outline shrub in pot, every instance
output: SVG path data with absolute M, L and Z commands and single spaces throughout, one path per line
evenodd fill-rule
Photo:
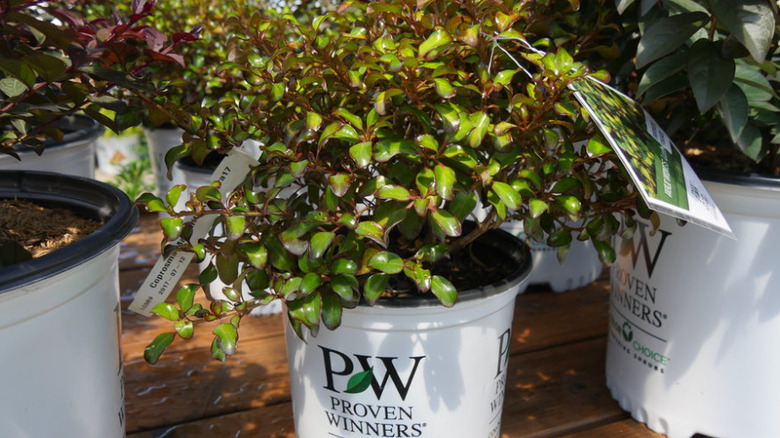
M 498 433 L 514 297 L 528 271 L 528 252 L 497 228 L 507 220 L 521 221 L 530 237 L 564 248 L 575 238 L 592 241 L 605 261 L 612 260 L 611 236 L 634 223 L 632 208 L 637 196 L 610 150 L 574 144 L 595 134 L 567 85 L 589 73 L 563 49 L 542 55 L 529 48 L 537 36 L 528 28 L 545 10 L 529 3 L 389 0 L 369 3 L 349 2 L 336 11 L 303 23 L 286 14 L 234 18 L 233 58 L 222 71 L 241 81 L 208 111 L 211 124 L 204 134 L 219 139 L 216 149 L 224 152 L 250 138 L 259 141 L 260 156 L 241 185 L 223 194 L 218 183 L 195 188 L 184 209 L 175 207 L 184 187 L 176 186 L 163 198 L 145 195 L 147 208 L 171 215 L 162 220 L 167 250 L 189 251 L 208 262 L 199 279 L 204 285 L 216 278 L 231 286 L 224 289 L 227 298 L 204 305 L 193 300 L 199 285 L 186 285 L 176 292 L 176 301 L 158 304 L 152 311 L 174 322 L 174 331 L 159 335 L 145 351 L 152 363 L 175 338 L 190 338 L 198 322 L 215 322 L 212 354 L 223 361 L 236 350 L 241 320 L 255 307 L 279 299 L 286 305 L 288 349 L 297 433 L 302 436 L 352 432 L 356 423 L 368 433 L 378 426 L 347 413 L 346 405 L 396 406 L 399 412 L 415 412 L 390 422 L 395 434 L 424 432 L 433 436 L 490 436 Z M 223 226 L 225 231 L 190 241 L 204 220 Z M 183 152 L 200 158 L 208 154 L 207 141 L 185 143 Z M 469 218 L 479 202 L 488 210 L 484 217 Z M 253 299 L 243 299 L 246 286 Z
M 16 436 L 121 436 L 124 432 L 122 370 L 119 343 L 120 317 L 117 262 L 120 240 L 132 230 L 138 214 L 131 201 L 121 191 L 96 181 L 49 172 L 5 170 L 0 171 L 0 216 L 3 222 L 0 245 L 0 306 L 3 350 L 8 353 L 0 365 L 1 384 L 12 397 L 5 397 L 0 412 L 4 433 Z M 148 12 L 151 5 L 135 1 L 130 18 L 88 20 L 43 1 L 13 1 L 0 4 L 0 153 L 14 162 L 30 150 L 42 155 L 39 159 L 59 161 L 57 156 L 44 153 L 47 147 L 69 137 L 61 122 L 84 113 L 115 130 L 133 123 L 132 111 L 108 93 L 116 85 L 146 91 L 146 82 L 140 75 L 142 67 L 153 60 L 167 59 L 172 47 L 153 44 L 155 31 L 137 24 Z M 45 232 L 53 230 L 59 211 L 44 210 L 44 218 L 13 221 L 43 208 L 61 208 L 80 217 L 79 223 L 99 221 L 97 230 L 65 248 L 34 258 L 16 236 L 29 234 L 25 224 L 41 225 Z M 18 208 L 22 199 L 36 204 Z
M 659 2 L 643 2 L 638 12 L 640 33 L 636 55 L 636 76 L 618 78 L 644 100 L 644 104 L 688 156 L 735 233 L 734 240 L 664 216 L 654 216 L 650 222 L 641 222 L 633 239 L 623 240 L 617 263 L 612 268 L 611 326 L 607 362 L 607 383 L 622 407 L 654 430 L 678 438 L 700 433 L 716 436 L 775 436 L 780 425 L 774 409 L 780 402 L 775 370 L 780 358 L 769 345 L 777 344 L 780 331 L 780 283 L 773 250 L 780 242 L 780 184 L 777 180 L 778 107 L 776 5 L 767 1 Z M 628 8 L 631 1 L 621 1 L 617 5 Z

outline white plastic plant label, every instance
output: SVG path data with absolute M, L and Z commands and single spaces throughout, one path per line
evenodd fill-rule
M 128 309 L 144 316 L 152 316 L 151 310 L 158 304 L 166 300 L 178 283 L 187 267 L 194 257 L 193 253 L 181 251 L 174 251 L 166 257 L 161 257 L 156 263 L 141 286 Z M 225 195 L 236 188 L 242 182 L 253 167 L 258 165 L 260 150 L 257 142 L 248 139 L 241 147 L 232 149 L 212 173 L 211 180 L 220 182 L 220 194 Z M 190 243 L 194 244 L 207 235 L 213 224 L 213 220 L 202 218 L 194 224 Z
M 734 239 L 733 233 L 720 210 L 698 177 L 668 136 L 641 106 L 626 95 L 591 77 L 572 83 L 571 88 L 576 91 L 576 96 L 619 157 L 650 209 L 697 224 Z

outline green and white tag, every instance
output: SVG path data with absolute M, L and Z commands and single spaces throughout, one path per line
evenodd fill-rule
M 731 238 L 736 238 L 721 212 L 694 171 L 664 131 L 639 104 L 627 96 L 592 77 L 588 77 L 570 84 L 576 96 L 619 157 L 649 208 L 679 219 L 683 219 L 712 230 Z
M 129 306 L 129 310 L 144 316 L 152 316 L 151 310 L 158 304 L 166 300 L 177 285 L 184 272 L 194 257 L 193 253 L 182 251 L 174 251 L 166 257 L 161 257 L 155 264 Z M 258 165 L 260 150 L 258 142 L 247 140 L 240 147 L 232 149 L 213 172 L 211 179 L 221 183 L 219 190 L 222 195 L 226 195 L 242 183 L 252 168 Z M 203 217 L 194 224 L 190 243 L 195 244 L 207 235 L 213 224 L 215 219 Z

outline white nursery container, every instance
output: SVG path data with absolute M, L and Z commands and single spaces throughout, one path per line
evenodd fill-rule
M 0 170 L 27 170 L 52 172 L 89 178 L 95 178 L 95 168 L 96 142 L 104 130 L 103 126 L 93 119 L 83 115 L 75 115 L 64 118 L 57 126 L 65 132 L 62 142 L 57 143 L 52 141 L 46 143 L 43 154 L 39 155 L 33 150 L 20 145 L 13 149 L 19 155 L 20 160 L 5 154 L 0 154 Z
M 499 437 L 515 299 L 528 274 L 530 262 L 529 250 L 503 231 L 495 230 L 489 242 L 490 247 L 521 261 L 521 267 L 502 283 L 460 293 L 458 303 L 452 308 L 444 308 L 435 299 L 381 300 L 373 307 L 361 305 L 354 309 L 345 309 L 341 326 L 333 332 L 322 327 L 316 337 L 311 337 L 306 329 L 304 343 L 287 324 L 286 335 L 296 433 L 299 438 L 328 437 L 466 437 L 495 438 Z
M 509 222 L 502 225 L 501 228 L 525 241 L 530 248 L 533 260 L 533 266 L 526 285 L 548 285 L 555 292 L 563 292 L 580 288 L 593 282 L 600 276 L 603 270 L 603 265 L 591 241 L 582 242 L 575 239 L 571 243 L 569 251 L 563 263 L 558 260 L 557 249 L 542 243 L 534 242 L 524 234 L 522 222 Z
M 119 243 L 132 229 L 138 218 L 137 211 L 129 199 L 116 188 L 91 180 L 37 172 L 0 172 L 0 198 L 15 198 L 31 200 L 39 204 L 72 208 L 86 215 L 107 221 L 98 231 L 67 247 L 39 258 L 0 269 L 0 349 L 3 353 L 0 362 L 0 386 L 4 395 L 0 400 L 0 435 L 11 437 L 48 437 L 111 438 L 124 436 L 124 392 L 120 336 L 121 324 L 118 277 Z
M 173 184 L 168 178 L 168 169 L 165 160 L 166 153 L 174 147 L 181 145 L 183 132 L 180 128 L 157 128 L 153 129 L 144 129 L 144 133 L 147 143 L 150 161 L 155 180 L 156 192 L 158 196 L 164 197 Z
M 639 421 L 644 422 L 653 430 L 673 438 L 687 438 L 697 433 L 722 438 L 772 438 L 780 436 L 780 309 L 780 182 L 772 179 L 705 175 L 705 185 L 736 235 L 735 241 L 692 224 L 682 226 L 674 219 L 663 215 L 659 231 L 651 235 L 650 225 L 642 225 L 632 241 L 627 242 L 611 272 L 611 319 L 606 368 L 608 385 L 615 399 Z
M 98 169 L 104 174 L 108 176 L 116 176 L 121 170 L 122 166 L 139 159 L 138 149 L 141 143 L 141 139 L 139 135 L 135 134 L 129 134 L 125 135 L 103 135 L 96 140 L 96 153 Z

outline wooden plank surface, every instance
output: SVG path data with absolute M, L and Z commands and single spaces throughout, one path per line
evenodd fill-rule
M 143 361 L 143 349 L 156 335 L 171 328 L 168 322 L 158 318 L 146 318 L 124 310 L 123 315 L 123 350 L 125 369 L 127 431 L 130 438 L 251 436 L 256 437 L 294 437 L 283 331 L 284 318 L 280 315 L 246 318 L 242 322 L 238 353 L 224 364 L 210 358 L 211 333 L 205 329 L 190 342 L 175 342 L 155 366 Z M 608 282 L 603 279 L 582 289 L 558 294 L 537 287 L 516 300 L 513 338 L 503 418 L 502 438 L 555 436 L 598 437 L 660 437 L 629 418 L 611 398 L 604 382 L 604 363 L 608 314 Z M 123 308 L 127 307 L 157 256 L 161 233 L 153 226 L 155 217 L 144 216 L 138 230 L 122 247 L 129 255 L 123 258 L 120 279 Z M 184 280 L 193 280 L 198 273 L 190 268 Z

